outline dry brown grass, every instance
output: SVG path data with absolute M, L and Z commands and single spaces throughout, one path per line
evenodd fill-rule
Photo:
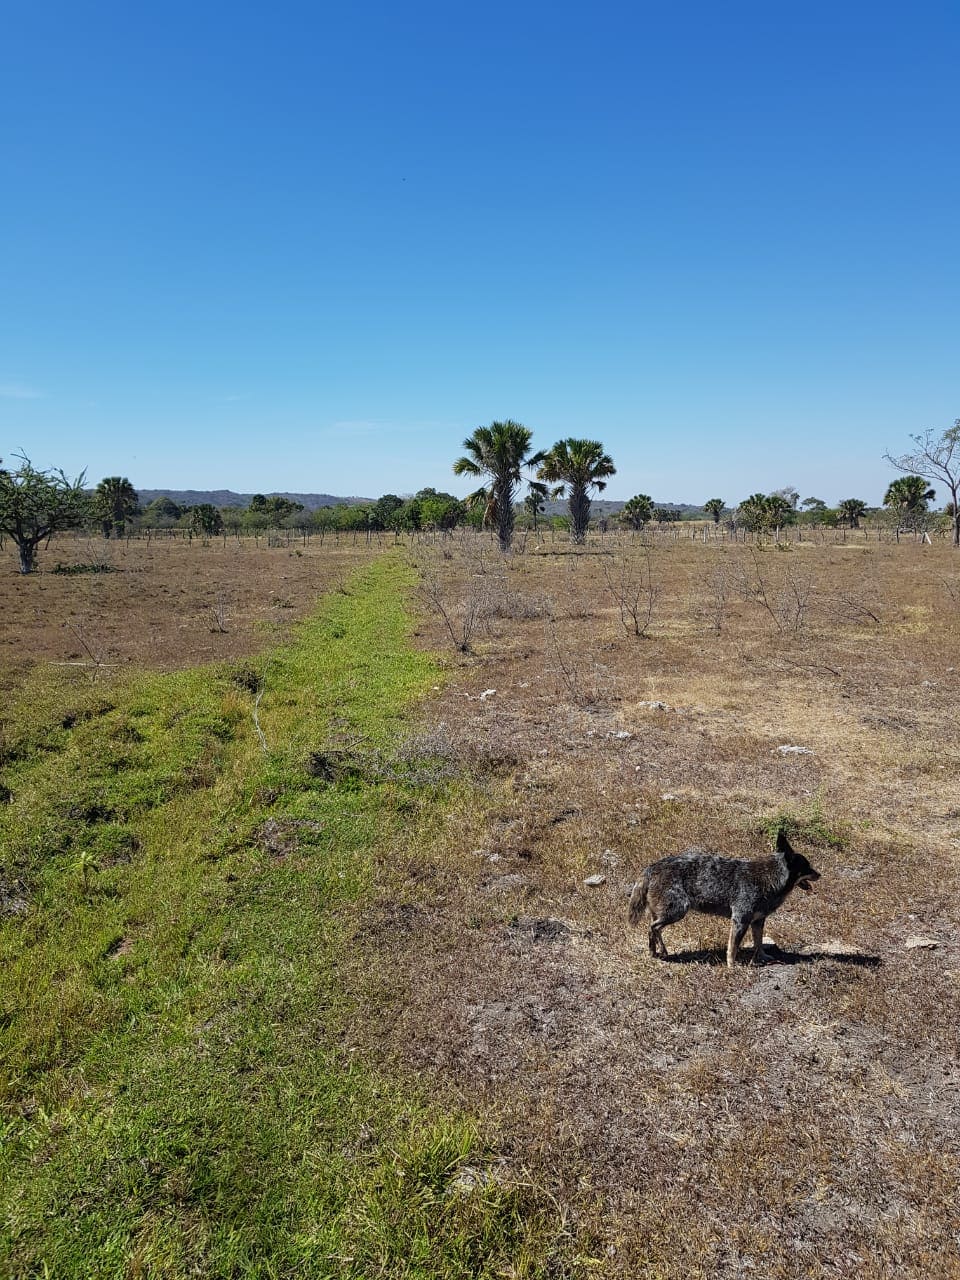
M 582 1247 L 608 1276 L 957 1276 L 960 1190 L 960 732 L 960 613 L 948 588 L 960 580 L 960 559 L 945 547 L 804 545 L 785 551 L 677 543 L 650 550 L 655 603 L 646 639 L 629 634 L 607 582 L 638 549 L 610 541 L 583 551 L 532 547 L 508 563 L 489 556 L 478 576 L 475 550 L 437 556 L 431 567 L 453 609 L 483 582 L 488 605 L 469 654 L 455 654 L 443 623 L 431 620 L 421 641 L 449 652 L 449 681 L 428 708 L 426 730 L 448 759 L 494 764 L 485 786 L 466 791 L 457 811 L 424 838 L 425 813 L 403 858 L 381 869 L 382 899 L 362 928 L 378 961 L 363 980 L 374 1008 L 375 1053 L 388 1052 L 447 1094 L 481 1104 L 499 1118 L 498 1139 L 509 1159 L 552 1187 Z M 643 937 L 626 935 L 626 894 L 643 865 L 693 843 L 744 855 L 764 853 L 776 816 L 793 822 L 798 844 L 824 874 L 814 896 L 795 895 L 767 925 L 783 961 L 764 969 L 722 967 L 723 923 L 693 915 L 666 933 L 671 963 L 649 961 Z M 906 949 L 911 934 L 936 938 L 936 949 Z M 594 872 L 607 876 L 598 889 L 582 884 Z M 811 754 L 780 753 L 779 746 L 804 746 Z
M 316 599 L 377 549 L 345 539 L 339 547 L 333 539 L 268 547 L 266 539 L 192 541 L 160 538 L 114 542 L 95 537 L 60 535 L 39 556 L 40 573 L 24 577 L 16 572 L 16 558 L 9 545 L 0 557 L 0 688 L 9 687 L 34 663 L 66 663 L 114 669 L 128 666 L 170 669 L 249 655 L 276 641 L 290 625 L 315 606 Z M 54 567 L 96 564 L 107 565 L 107 572 L 57 573 Z

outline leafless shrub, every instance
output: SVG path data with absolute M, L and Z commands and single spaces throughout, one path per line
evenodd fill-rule
M 553 602 L 549 596 L 539 593 L 528 594 L 524 592 L 511 590 L 500 583 L 490 593 L 487 603 L 486 618 L 518 620 L 538 619 L 553 616 Z
M 704 602 L 698 610 L 698 615 L 708 621 L 714 633 L 718 635 L 722 632 L 726 617 L 727 608 L 732 587 L 731 576 L 726 565 L 722 564 L 714 567 L 710 573 L 702 575 L 698 580 L 704 591 Z
M 96 683 L 104 669 L 115 664 L 107 664 L 103 659 L 103 650 L 88 637 L 83 618 L 74 622 L 67 620 L 64 625 L 75 637 L 77 641 L 88 656 L 86 660 L 72 660 L 53 663 L 57 666 L 77 666 L 90 668 L 91 683 Z
M 741 567 L 739 571 L 739 586 L 743 598 L 757 604 L 767 615 L 780 633 L 799 633 L 806 623 L 814 590 L 812 580 L 804 570 L 792 564 L 780 564 L 776 571 L 764 563 L 764 553 L 755 547 L 751 547 L 751 568 Z
M 556 679 L 558 695 L 566 693 L 574 704 L 580 707 L 593 707 L 610 700 L 613 695 L 613 679 L 608 669 L 595 661 L 591 662 L 583 660 L 564 644 L 555 620 L 550 617 L 545 626 L 546 645 L 549 668 Z
M 952 577 L 940 576 L 939 581 L 943 587 L 947 598 L 952 608 L 956 609 L 960 609 L 960 577 Z
M 211 631 L 222 634 L 226 634 L 227 630 L 226 625 L 226 604 L 223 594 L 218 594 L 214 602 L 210 607 L 209 612 L 212 624 Z
M 843 590 L 837 593 L 832 602 L 833 621 L 837 625 L 861 625 L 871 623 L 879 626 L 882 621 L 882 603 L 876 598 L 870 599 L 865 592 Z
M 646 635 L 652 621 L 658 592 L 653 581 L 651 552 L 649 546 L 643 546 L 639 554 L 631 556 L 624 553 L 611 562 L 603 561 L 603 574 L 608 589 L 618 608 L 620 621 L 626 632 L 641 638 Z
M 463 597 L 459 600 L 453 586 L 438 570 L 435 563 L 422 559 L 419 564 L 421 579 L 418 590 L 420 597 L 441 619 L 456 650 L 463 653 L 470 652 L 473 638 L 488 614 L 490 590 L 484 578 L 469 578 Z

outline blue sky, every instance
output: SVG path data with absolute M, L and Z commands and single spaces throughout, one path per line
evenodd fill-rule
M 795 484 L 802 496 L 879 498 L 892 474 L 881 454 L 907 448 L 911 431 L 947 428 L 960 414 L 960 93 L 960 11 L 954 3 L 514 3 L 180 3 L 145 5 L 8 0 L 0 19 L 0 456 L 22 447 L 37 464 L 129 476 L 135 485 L 375 495 L 428 485 L 466 492 L 449 470 L 466 433 L 495 418 L 514 417 L 532 428 L 539 447 L 571 434 L 601 439 L 619 467 L 607 495 L 699 501 Z

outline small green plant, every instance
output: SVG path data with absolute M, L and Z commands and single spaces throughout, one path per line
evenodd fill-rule
M 760 832 L 773 844 L 781 833 L 788 838 L 842 851 L 847 841 L 846 832 L 840 824 L 829 822 L 823 815 L 820 796 L 816 794 L 805 813 L 800 813 L 781 808 L 760 822 Z
M 100 870 L 99 865 L 91 851 L 87 850 L 82 850 L 78 855 L 76 860 L 77 866 L 81 873 L 83 884 L 84 893 L 88 893 L 90 886 L 90 879 L 91 873 L 95 873 Z

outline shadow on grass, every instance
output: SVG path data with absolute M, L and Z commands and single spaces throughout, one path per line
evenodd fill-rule
M 767 963 L 756 967 L 764 968 L 780 965 L 790 966 L 825 961 L 849 965 L 860 968 L 875 969 L 881 966 L 883 960 L 878 956 L 855 953 L 843 953 L 820 951 L 784 951 L 774 944 L 767 943 L 765 948 L 768 958 Z M 724 949 L 702 949 L 671 954 L 661 959 L 672 964 L 697 964 L 726 965 L 726 953 Z M 753 967 L 749 951 L 742 952 L 737 966 Z

